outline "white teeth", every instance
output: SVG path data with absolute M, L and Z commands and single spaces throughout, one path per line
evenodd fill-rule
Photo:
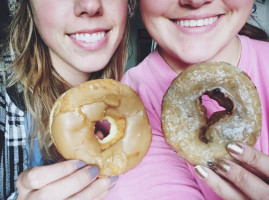
M 77 40 L 85 42 L 96 42 L 102 39 L 103 37 L 104 39 L 105 33 L 106 32 L 97 32 L 99 33 L 88 34 L 90 33 L 77 34 L 79 33 L 75 34 L 74 34 L 69 35 Z
M 214 17 L 212 17 L 203 19 L 195 20 L 177 20 L 176 23 L 181 26 L 184 27 L 199 27 L 209 25 L 214 23 L 218 18 L 218 16 Z

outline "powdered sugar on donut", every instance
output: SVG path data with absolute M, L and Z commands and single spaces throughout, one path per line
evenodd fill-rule
M 260 133 L 261 125 L 261 107 L 259 97 L 255 87 L 247 75 L 238 68 L 226 63 L 220 62 L 218 63 L 204 63 L 190 67 L 179 75 L 172 83 L 163 98 L 162 111 L 162 126 L 164 135 L 168 143 L 182 156 L 191 164 L 196 164 L 205 165 L 209 162 L 214 162 L 215 159 L 227 158 L 231 159 L 226 150 L 227 143 L 234 141 L 240 141 L 250 145 L 254 145 Z M 202 104 L 201 95 L 208 95 L 215 100 L 217 100 L 221 106 L 225 108 L 222 112 L 217 112 L 212 115 L 212 118 L 207 119 L 206 109 Z

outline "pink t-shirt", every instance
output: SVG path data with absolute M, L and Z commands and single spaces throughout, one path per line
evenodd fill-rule
M 111 190 L 106 199 L 142 200 L 149 199 L 149 200 L 156 199 L 161 200 L 165 199 L 169 200 L 178 199 L 207 199 L 212 200 L 220 199 L 194 172 L 193 166 L 189 165 L 170 148 L 163 137 L 161 126 L 161 104 L 163 96 L 170 84 L 177 75 L 164 61 L 160 56 L 158 51 L 154 51 L 141 63 L 136 67 L 130 69 L 124 76 L 122 82 L 130 86 L 138 93 L 145 105 L 152 129 L 153 136 L 151 145 L 147 154 L 140 164 L 135 168 L 120 176 L 115 187 Z M 249 75 L 256 86 L 261 99 L 263 114 L 263 123 L 261 135 L 255 147 L 268 155 L 269 149 L 268 140 L 269 116 L 269 89 L 265 87 L 269 84 L 269 43 L 255 41 L 243 36 L 240 36 L 242 44 L 242 53 L 239 67 Z

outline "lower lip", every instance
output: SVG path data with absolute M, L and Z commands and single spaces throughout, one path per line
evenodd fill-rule
M 172 22 L 176 25 L 177 29 L 179 29 L 182 33 L 189 34 L 202 34 L 207 33 L 213 30 L 217 25 L 220 21 L 221 20 L 221 16 L 219 16 L 217 20 L 212 24 L 207 25 L 203 26 L 189 27 L 183 27 L 178 24 L 174 22 Z
M 74 38 L 69 35 L 69 38 L 79 47 L 85 50 L 90 51 L 95 51 L 100 49 L 105 45 L 107 41 L 109 36 L 109 32 L 106 32 L 105 36 L 100 40 L 95 42 L 86 42 L 78 40 Z

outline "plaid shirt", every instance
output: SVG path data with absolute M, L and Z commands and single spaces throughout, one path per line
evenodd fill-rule
M 10 89 L 6 89 L 3 85 L 3 78 L 1 73 L 0 81 L 1 79 L 0 92 L 0 199 L 10 199 L 15 198 L 16 194 L 15 193 L 16 190 L 15 183 L 19 174 L 27 168 L 28 158 L 26 148 L 26 133 L 24 123 L 24 117 L 25 113 L 21 107 L 21 109 L 16 105 L 22 105 L 20 99 L 19 101 L 17 97 L 17 104 L 14 103 L 16 99 L 18 92 L 15 87 Z M 1 65 L 5 65 L 11 60 L 6 59 Z

